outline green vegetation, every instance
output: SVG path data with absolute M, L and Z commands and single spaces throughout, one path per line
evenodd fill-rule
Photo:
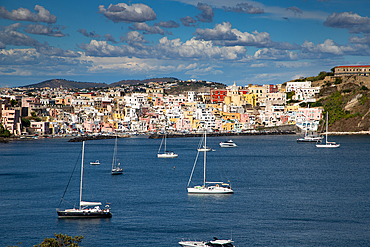
M 338 78 L 340 77 L 336 78 L 334 84 L 341 84 L 343 80 L 341 79 L 343 78 Z
M 0 125 L 0 137 L 4 137 L 6 138 L 11 136 L 11 133 L 10 133 L 8 129 L 7 131 L 1 123 Z
M 26 118 L 22 117 L 21 119 L 22 127 L 30 127 L 30 120 Z
M 35 112 L 31 112 L 32 117 L 32 121 L 33 120 L 37 122 L 41 122 L 43 120 L 35 114 L 37 113 Z
M 289 92 L 286 93 L 287 100 L 292 100 L 292 98 L 295 94 L 295 92 L 293 91 Z
M 33 246 L 36 247 L 76 247 L 80 246 L 78 245 L 82 240 L 85 237 L 81 236 L 77 236 L 73 237 L 66 235 L 60 234 L 62 233 L 56 234 L 55 232 L 55 238 L 46 238 L 41 244 L 35 245 Z
M 77 247 L 80 245 L 78 245 L 82 240 L 85 237 L 81 236 L 77 236 L 73 237 L 59 233 L 60 234 L 55 233 L 55 238 L 45 238 L 43 242 L 37 245 L 32 246 L 35 247 Z M 6 247 L 20 247 L 22 243 L 19 243 L 15 246 L 9 246 L 9 245 Z
M 343 101 L 343 97 L 341 93 L 342 92 L 337 91 L 327 98 L 327 100 L 324 106 L 325 115 L 328 111 L 330 116 L 329 120 L 329 124 L 331 124 L 345 117 L 346 114 L 345 113 L 343 109 L 344 102 Z
M 309 77 L 297 79 L 294 81 L 298 82 L 305 81 L 310 81 L 314 82 L 315 81 L 322 80 L 327 76 L 332 76 L 335 74 L 332 72 L 327 72 L 324 71 L 320 72 L 318 76 L 313 77 Z

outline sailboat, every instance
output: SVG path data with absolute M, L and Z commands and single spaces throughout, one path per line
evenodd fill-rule
M 167 146 L 166 148 L 166 136 L 167 134 L 166 131 L 162 139 L 158 152 L 157 157 L 160 158 L 174 158 L 178 157 L 178 154 L 177 154 L 172 151 L 170 151 L 166 150 Z M 163 141 L 164 143 L 164 152 L 162 153 L 160 153 L 160 151 L 162 147 Z
M 307 122 L 306 121 L 305 136 L 297 139 L 298 144 L 299 143 L 312 142 L 310 143 L 315 142 L 320 142 L 323 138 L 323 136 L 317 135 L 312 135 L 314 134 L 309 135 L 308 132 Z
M 207 182 L 206 179 L 206 156 L 207 150 L 205 149 L 198 149 L 198 151 L 196 159 L 188 182 L 187 189 L 188 193 L 191 194 L 232 194 L 233 192 L 230 185 L 226 183 L 222 182 Z M 199 156 L 199 152 L 203 152 L 204 153 L 203 166 L 203 185 L 196 186 L 192 187 L 189 187 L 197 160 L 198 156 Z M 204 147 L 206 147 L 206 132 L 205 134 L 204 143 Z
M 203 138 L 200 142 L 198 146 L 197 150 L 201 152 L 206 152 L 211 151 L 211 148 L 206 146 L 206 130 L 203 137 Z M 204 144 L 202 147 L 203 142 L 204 140 Z
M 115 144 L 113 157 L 112 166 L 111 174 L 114 175 L 118 175 L 123 174 L 123 168 L 120 167 L 120 163 L 117 163 L 117 137 L 116 135 Z
M 321 148 L 336 148 L 340 146 L 340 144 L 336 144 L 336 142 L 328 142 L 328 111 L 326 114 L 326 127 L 325 144 L 318 143 L 317 142 L 316 147 Z
M 82 201 L 83 178 L 84 162 L 84 151 L 85 143 L 83 140 L 82 155 L 81 170 L 80 187 L 79 208 L 68 209 L 62 210 L 57 209 L 58 218 L 111 218 L 112 216 L 109 205 L 107 204 L 103 210 L 99 206 L 103 204 L 100 202 L 94 202 Z M 63 197 L 59 205 L 59 207 L 63 199 Z

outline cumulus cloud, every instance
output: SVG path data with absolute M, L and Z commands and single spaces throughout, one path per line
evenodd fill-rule
M 164 28 L 178 28 L 180 25 L 176 22 L 171 20 L 166 22 L 162 21 L 158 23 L 155 23 L 154 26 L 158 26 Z
M 211 6 L 206 4 L 200 3 L 197 4 L 197 9 L 202 11 L 203 12 L 199 14 L 195 17 L 201 22 L 213 22 L 214 12 Z
M 264 10 L 258 7 L 254 7 L 254 6 L 247 3 L 239 3 L 235 6 L 237 7 L 229 7 L 223 6 L 222 9 L 228 12 L 234 12 L 250 14 L 263 14 L 265 13 Z
M 32 25 L 28 25 L 24 30 L 26 32 L 32 34 L 44 35 L 48 36 L 59 37 L 63 37 L 67 35 L 61 32 L 63 31 L 59 30 L 60 29 L 64 29 L 64 27 L 56 26 L 47 26 L 40 24 L 30 24 Z
M 143 22 L 147 21 L 156 20 L 156 15 L 153 9 L 148 6 L 144 4 L 136 4 L 128 5 L 124 3 L 119 3 L 115 5 L 111 3 L 106 10 L 103 4 L 99 6 L 99 13 L 101 13 L 107 18 L 111 20 L 115 23 L 122 22 L 129 22 L 127 23 L 136 22 Z
M 48 56 L 40 53 L 34 48 L 28 48 L 26 49 L 18 49 L 0 50 L 0 74 L 8 74 L 20 76 L 39 75 L 45 76 L 46 75 L 60 75 L 75 74 L 77 70 L 78 72 L 85 71 L 92 65 L 87 61 L 80 61 L 79 58 L 70 57 L 66 57 Z
M 156 46 L 144 46 L 144 43 L 147 42 L 141 34 L 136 31 L 128 33 L 126 37 L 121 37 L 121 41 L 125 41 L 128 45 L 116 46 L 111 45 L 104 41 L 99 41 L 93 40 L 88 44 L 82 44 L 77 46 L 86 52 L 86 56 L 107 57 L 131 57 L 151 59 L 156 59 L 193 60 L 230 60 L 245 59 L 246 48 L 240 46 L 228 47 L 222 47 L 214 46 L 211 41 L 197 40 L 194 38 L 185 42 L 182 42 L 178 39 L 170 40 L 166 37 L 161 38 Z
M 104 40 L 107 41 L 112 42 L 114 44 L 118 43 L 115 39 L 111 34 L 105 34 L 104 36 Z
M 183 18 L 180 18 L 180 20 L 184 26 L 191 27 L 195 27 L 195 25 L 197 22 L 195 19 L 189 16 L 187 16 Z
M 346 12 L 338 13 L 334 12 L 329 16 L 327 18 L 323 24 L 328 27 L 341 28 L 349 29 L 347 30 L 351 33 L 370 33 L 370 18 L 366 17 L 362 17 L 359 15 L 355 13 L 351 12 Z
M 323 43 L 315 45 L 313 43 L 306 40 L 302 45 L 301 54 L 303 58 L 316 58 L 337 57 L 341 57 L 345 55 L 349 55 L 368 56 L 370 55 L 370 49 L 368 45 L 357 44 L 353 45 L 342 45 L 338 44 L 331 39 L 327 39 Z
M 6 46 L 7 45 L 19 46 L 34 47 L 40 43 L 36 40 L 24 34 L 17 31 L 22 25 L 20 23 L 16 23 L 5 27 L 1 27 L 0 30 L 0 42 Z
M 294 60 L 298 58 L 298 56 L 297 52 L 285 50 L 280 50 L 273 48 L 264 48 L 255 52 L 254 57 L 255 59 L 264 60 Z
M 252 33 L 244 32 L 244 33 L 236 29 L 232 29 L 232 25 L 228 22 L 224 22 L 223 24 L 216 24 L 214 29 L 202 29 L 198 28 L 196 31 L 196 39 L 210 40 L 214 41 L 214 45 L 227 46 L 254 46 L 260 48 L 265 47 L 269 47 L 279 49 L 286 49 L 290 50 L 299 49 L 299 45 L 293 45 L 287 42 L 284 43 L 272 41 L 270 35 L 266 32 L 262 32 L 260 33 L 256 31 Z
M 197 35 L 197 39 L 212 40 L 237 40 L 237 36 L 236 35 L 231 28 L 232 26 L 230 22 L 225 22 L 222 24 L 216 24 L 214 28 L 215 29 L 204 28 L 206 29 L 197 28 L 195 34 Z
M 133 27 L 129 27 L 130 30 L 137 30 L 145 32 L 143 33 L 146 34 L 159 34 L 164 35 L 164 31 L 158 26 L 149 26 L 148 24 L 144 23 L 134 23 L 134 25 Z
M 351 36 L 349 39 L 350 44 L 351 43 L 358 44 L 370 44 L 370 35 L 364 35 L 364 37 L 355 36 Z
M 121 46 L 114 46 L 107 43 L 107 41 L 103 41 L 91 40 L 89 44 L 84 44 L 78 45 L 78 47 L 85 51 L 86 55 L 90 56 L 103 57 L 144 57 L 148 56 L 148 52 L 144 49 L 139 49 L 132 46 L 123 45 Z
M 222 47 L 214 46 L 211 41 L 197 40 L 193 38 L 183 43 L 180 39 L 168 40 L 167 37 L 163 37 L 155 47 L 155 51 L 158 55 L 157 56 L 161 58 L 191 59 L 204 60 L 210 59 L 227 60 L 233 60 L 240 59 L 244 58 L 246 50 L 245 48 L 240 46 L 230 47 Z
M 38 43 L 38 44 L 34 46 L 38 52 L 39 52 L 45 55 L 50 56 L 69 57 L 79 57 L 80 55 L 80 54 L 74 51 L 70 50 L 66 50 L 59 48 L 58 48 L 51 46 L 46 42 L 43 43 L 45 44 Z
M 132 31 L 127 33 L 126 37 L 122 37 L 120 38 L 122 42 L 125 42 L 129 44 L 129 45 L 136 46 L 140 46 L 142 47 L 144 43 L 149 43 L 142 34 L 136 31 Z
M 87 37 L 92 38 L 99 38 L 102 36 L 100 35 L 95 33 L 95 31 L 89 32 L 85 29 L 81 29 L 81 28 L 76 31 Z
M 32 47 L 36 49 L 39 52 L 45 55 L 53 56 L 72 57 L 77 57 L 81 55 L 71 50 L 65 50 L 51 46 L 47 43 L 42 44 L 38 41 L 24 34 L 17 31 L 22 25 L 20 23 L 16 23 L 9 26 L 0 28 L 0 43 L 6 46 L 7 45 L 19 46 Z
M 285 8 L 287 9 L 285 10 L 292 11 L 294 14 L 294 16 L 299 16 L 303 14 L 303 11 L 298 8 L 299 7 L 294 6 L 292 7 Z
M 37 13 L 33 13 L 29 10 L 21 7 L 10 12 L 3 6 L 0 7 L 0 17 L 4 19 L 8 19 L 16 21 L 24 21 L 37 22 L 54 23 L 57 21 L 57 17 L 55 15 L 51 15 L 49 11 L 42 6 L 38 5 L 36 5 L 34 9 Z

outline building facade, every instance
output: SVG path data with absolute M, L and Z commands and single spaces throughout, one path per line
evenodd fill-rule
M 369 76 L 370 74 L 370 65 L 357 65 L 355 66 L 338 66 L 334 68 L 334 76 L 338 77 L 339 76 L 350 76 L 354 75 Z

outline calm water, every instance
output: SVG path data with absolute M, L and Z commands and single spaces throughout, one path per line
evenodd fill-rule
M 208 138 L 207 143 L 216 151 L 208 153 L 207 180 L 230 180 L 235 193 L 231 195 L 215 196 L 187 195 L 186 187 L 195 158 L 199 138 L 167 139 L 168 149 L 176 151 L 180 157 L 176 159 L 157 159 L 156 155 L 161 140 L 153 140 L 145 138 L 118 139 L 118 157 L 124 170 L 124 175 L 111 177 L 110 172 L 114 146 L 114 140 L 87 141 L 85 147 L 85 184 L 84 193 L 86 200 L 96 200 L 111 203 L 113 219 L 58 220 L 56 210 L 76 162 L 77 170 L 65 197 L 67 204 L 62 204 L 61 208 L 70 207 L 78 201 L 80 154 L 82 143 L 70 143 L 65 139 L 52 139 L 14 142 L 0 145 L 0 231 L 0 246 L 15 245 L 21 241 L 23 247 L 41 243 L 45 237 L 54 237 L 54 233 L 84 236 L 82 246 L 179 246 L 177 242 L 183 239 L 204 240 L 214 238 L 233 238 L 236 246 L 370 246 L 370 136 L 334 136 L 329 138 L 342 144 L 339 149 L 318 149 L 312 144 L 296 144 L 296 136 L 245 136 L 247 137 L 232 137 L 238 148 L 222 149 L 217 144 L 229 138 L 215 137 Z M 202 165 L 198 163 L 193 180 L 202 181 Z M 100 159 L 101 166 L 90 166 L 88 162 Z

